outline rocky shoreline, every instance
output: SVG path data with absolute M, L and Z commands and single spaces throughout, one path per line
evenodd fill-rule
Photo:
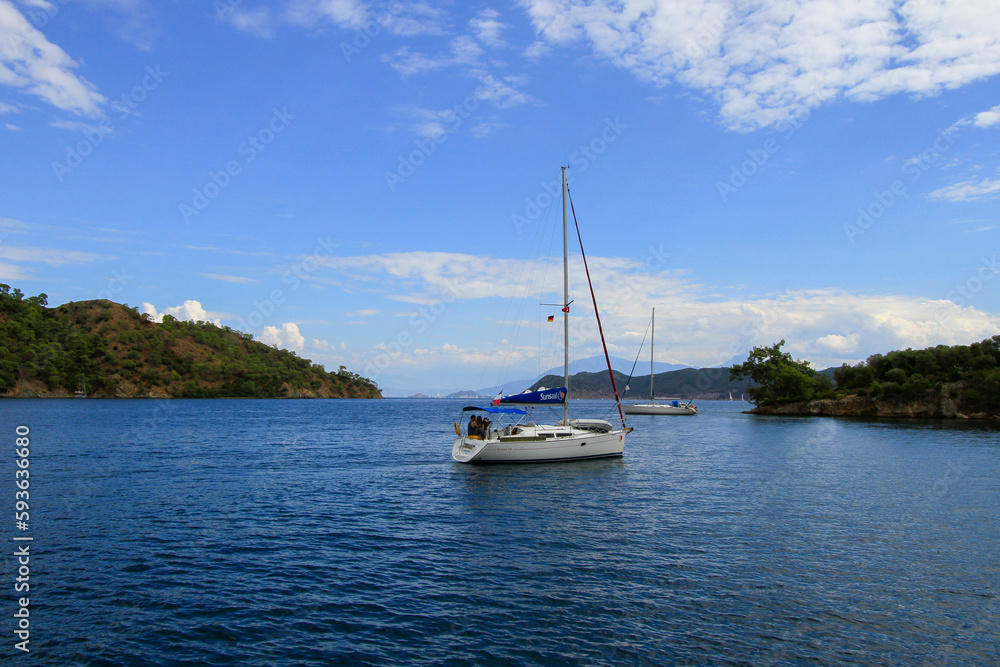
M 867 396 L 852 395 L 839 399 L 824 399 L 773 406 L 760 406 L 745 412 L 749 415 L 820 416 L 884 418 L 963 419 L 975 419 L 1000 420 L 1000 414 L 984 412 L 975 412 L 963 408 L 961 397 L 961 382 L 944 386 L 939 396 L 922 400 L 906 401 L 878 400 Z

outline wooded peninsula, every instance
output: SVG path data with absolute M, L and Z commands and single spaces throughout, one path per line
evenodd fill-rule
M 108 300 L 72 302 L 49 309 L 46 294 L 26 298 L 20 290 L 0 283 L 0 397 L 70 397 L 77 394 L 105 398 L 166 397 L 189 398 L 382 398 L 375 383 L 342 367 L 334 374 L 291 351 L 281 350 L 254 340 L 251 335 L 207 322 L 180 321 L 167 314 L 159 324 L 137 310 Z
M 807 362 L 794 360 L 791 355 L 780 350 L 784 340 L 769 347 L 754 348 L 745 363 L 730 367 L 732 379 L 748 378 L 751 382 L 748 394 L 757 407 L 750 411 L 754 414 L 894 417 L 1000 419 L 1000 335 L 969 345 L 937 346 L 919 350 L 908 349 L 870 356 L 866 361 L 855 365 L 845 364 L 833 370 L 832 376 L 814 371 Z

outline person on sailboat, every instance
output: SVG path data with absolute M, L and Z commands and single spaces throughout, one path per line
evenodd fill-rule
M 479 438 L 479 431 L 477 423 L 477 417 L 474 415 L 470 417 L 470 421 L 467 430 L 467 435 L 470 439 L 473 438 Z

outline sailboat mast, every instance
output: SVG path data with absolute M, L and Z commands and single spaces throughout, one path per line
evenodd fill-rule
M 650 380 L 650 402 L 654 402 L 654 390 L 653 386 L 654 378 L 654 358 L 653 353 L 654 347 L 655 325 L 655 306 L 652 310 L 651 329 L 651 356 L 650 363 L 651 367 Z
M 568 260 L 568 227 L 566 166 L 561 167 L 562 181 L 563 231 L 563 258 L 564 288 L 563 313 L 564 335 L 564 385 L 566 389 L 566 399 L 563 405 L 563 424 L 569 424 L 568 410 L 570 391 L 569 352 L 568 348 L 569 342 L 569 283 Z

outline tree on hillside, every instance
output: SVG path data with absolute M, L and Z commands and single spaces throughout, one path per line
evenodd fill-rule
M 831 384 L 829 378 L 818 374 L 810 368 L 807 362 L 794 360 L 789 353 L 779 350 L 786 343 L 784 339 L 769 347 L 756 347 L 751 351 L 747 361 L 730 367 L 730 380 L 748 378 L 751 382 L 748 392 L 752 401 L 757 405 L 772 405 L 780 403 L 810 400 L 822 392 L 830 389 Z

